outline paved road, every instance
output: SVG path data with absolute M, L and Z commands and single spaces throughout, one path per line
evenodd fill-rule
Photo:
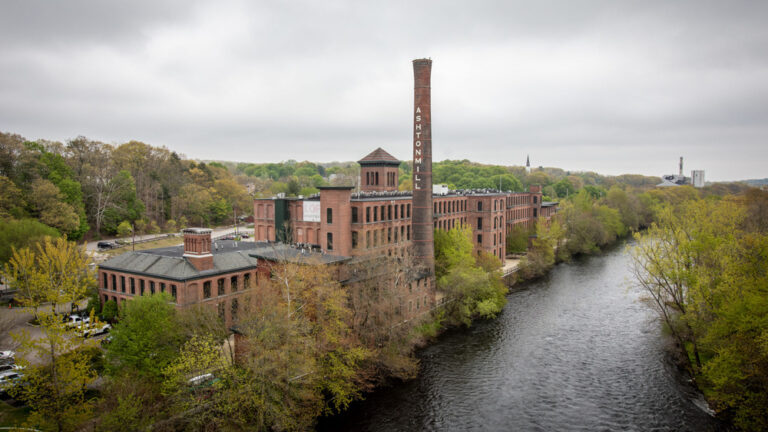
M 212 237 L 214 238 L 230 234 L 235 232 L 235 227 L 231 226 L 227 227 L 221 227 L 213 229 Z M 112 239 L 104 239 L 96 241 L 88 242 L 86 247 L 87 251 L 98 251 L 97 243 L 100 241 L 107 241 L 124 240 L 129 242 L 133 239 L 130 237 L 120 239 L 116 238 Z M 147 240 L 164 237 L 168 234 L 149 234 L 145 235 L 135 237 L 135 241 L 143 240 Z M 245 232 L 252 236 L 253 232 L 253 228 L 245 228 L 245 226 L 240 226 L 236 229 L 241 233 Z

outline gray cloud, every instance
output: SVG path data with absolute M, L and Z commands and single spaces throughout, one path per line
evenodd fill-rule
M 257 162 L 291 159 L 356 160 L 380 145 L 403 159 L 410 154 L 412 94 L 411 58 L 433 57 L 433 123 L 436 158 L 472 159 L 479 162 L 521 164 L 530 153 L 534 164 L 613 174 L 628 172 L 656 175 L 676 171 L 677 156 L 686 156 L 686 169 L 705 168 L 709 180 L 766 177 L 768 122 L 768 3 L 688 1 L 666 2 L 448 2 L 386 2 L 386 6 L 347 1 L 305 2 L 71 2 L 5 1 L 0 10 L 0 128 L 34 138 L 65 140 L 80 135 L 115 143 L 135 139 L 166 146 L 194 158 L 232 159 Z

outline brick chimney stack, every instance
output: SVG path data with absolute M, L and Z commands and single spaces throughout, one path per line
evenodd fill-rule
M 211 247 L 212 243 L 211 236 L 212 230 L 205 228 L 187 228 L 183 229 L 184 243 L 184 257 L 199 271 L 209 270 L 213 268 L 213 256 L 211 252 Z
M 414 114 L 413 157 L 413 210 L 412 224 L 414 251 L 414 257 L 417 263 L 429 274 L 434 274 L 434 237 L 432 195 L 432 165 L 431 150 L 432 146 L 431 123 L 431 69 L 432 61 L 428 59 L 417 59 L 413 61 L 415 87 L 414 92 Z

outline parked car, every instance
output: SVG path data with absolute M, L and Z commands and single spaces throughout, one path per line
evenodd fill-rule
M 24 369 L 24 366 L 18 365 L 12 362 L 11 362 L 0 365 L 0 372 L 12 370 L 19 371 Z
M 16 385 L 21 378 L 22 378 L 23 374 L 17 370 L 7 370 L 0 373 L 0 394 L 5 394 L 8 389 Z
M 0 351 L 0 362 L 6 361 L 10 360 L 13 361 L 15 357 L 15 351 L 8 350 L 6 351 Z
M 245 233 L 241 233 L 240 236 L 241 238 L 245 238 L 245 239 L 249 238 L 249 234 Z
M 117 246 L 116 243 L 109 241 L 99 241 L 97 244 L 98 249 L 101 250 L 113 249 Z
M 74 314 L 66 317 L 64 319 L 66 326 L 71 327 L 79 327 L 85 324 L 86 326 L 90 321 L 90 317 L 86 316 L 85 317 L 78 315 Z
M 111 325 L 107 323 L 97 323 L 93 325 L 86 325 L 81 331 L 81 336 L 85 338 L 102 334 L 107 332 L 111 329 Z

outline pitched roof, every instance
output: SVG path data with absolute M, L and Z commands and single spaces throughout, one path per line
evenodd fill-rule
M 361 164 L 386 163 L 395 163 L 400 164 L 400 160 L 399 160 L 379 147 L 375 150 L 366 156 L 362 159 L 357 162 Z
M 110 259 L 100 264 L 100 268 L 176 280 L 186 280 L 226 273 L 247 268 L 255 268 L 258 260 L 248 254 L 254 250 L 264 246 L 249 241 L 251 247 L 241 247 L 233 246 L 231 250 L 222 249 L 212 251 L 213 257 L 213 268 L 209 270 L 199 271 L 182 256 L 183 252 L 180 248 L 164 248 L 145 251 L 134 251 L 125 253 Z

